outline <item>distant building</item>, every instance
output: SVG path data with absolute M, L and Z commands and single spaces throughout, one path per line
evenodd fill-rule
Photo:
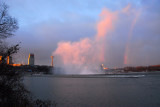
M 28 59 L 28 65 L 34 65 L 34 54 L 32 53 L 30 53 Z
M 2 62 L 2 56 L 0 56 L 0 65 Z
M 12 57 L 11 56 L 7 56 L 7 57 L 6 61 L 4 58 L 3 60 L 1 55 L 0 58 L 0 64 L 4 63 L 5 64 L 13 66 L 21 66 L 25 64 L 14 64 L 12 60 Z M 3 61 L 3 62 L 2 63 L 2 61 Z
M 105 64 L 103 64 L 100 66 L 101 70 L 107 70 L 108 68 L 103 65 Z
M 7 64 L 10 65 L 8 64 L 13 64 L 12 61 L 12 57 L 11 56 L 7 56 Z
M 7 60 L 2 59 L 2 56 L 0 56 L 0 64 L 3 63 L 7 63 L 9 66 L 9 64 L 13 64 L 12 61 L 12 57 L 11 56 L 7 56 Z M 3 62 L 2 63 L 2 61 L 3 61 Z
M 51 63 L 52 68 L 54 66 L 53 61 L 54 56 L 51 56 L 51 61 L 52 59 Z

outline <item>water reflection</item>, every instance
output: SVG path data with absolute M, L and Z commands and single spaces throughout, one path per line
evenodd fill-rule
M 152 107 L 152 106 L 156 107 L 160 106 L 160 101 L 159 103 L 160 95 L 160 74 L 155 74 L 157 75 L 148 75 L 144 77 L 132 78 L 66 78 L 62 77 L 44 76 L 27 76 L 24 78 L 24 82 L 27 88 L 33 92 L 35 96 L 41 99 L 47 99 L 54 100 L 59 104 L 56 106 L 61 107 L 67 106 L 70 107 L 102 107 L 111 106 L 122 107 L 127 106 L 134 107 L 138 105 L 139 106 L 148 106 Z

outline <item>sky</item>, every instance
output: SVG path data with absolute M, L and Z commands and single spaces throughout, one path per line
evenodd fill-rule
M 6 39 L 11 44 L 16 44 L 21 42 L 20 46 L 21 46 L 20 50 L 18 54 L 14 56 L 14 63 L 26 63 L 27 65 L 27 60 L 29 53 L 34 53 L 35 57 L 35 65 L 50 65 L 51 61 L 50 55 L 54 55 L 55 57 L 54 63 L 56 66 L 68 64 L 83 66 L 84 65 L 98 65 L 103 63 L 107 67 L 115 67 L 134 66 L 153 65 L 160 64 L 160 19 L 160 0 L 5 0 L 5 2 L 9 7 L 9 14 L 17 19 L 19 24 L 19 28 L 13 37 Z

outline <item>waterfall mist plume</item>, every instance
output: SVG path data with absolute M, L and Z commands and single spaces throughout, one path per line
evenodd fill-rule
M 100 65 L 102 64 L 106 65 L 106 67 L 110 66 L 111 67 L 121 67 L 125 66 L 134 60 L 139 60 L 129 51 L 132 51 L 131 48 L 133 44 L 129 44 L 134 36 L 131 36 L 136 23 L 142 11 L 133 9 L 129 3 L 127 6 L 118 11 L 111 11 L 104 7 L 99 15 L 99 19 L 96 24 L 95 28 L 97 33 L 92 37 L 88 37 L 82 38 L 78 41 L 70 42 L 72 41 L 61 41 L 58 43 L 58 47 L 56 49 L 52 54 L 54 57 L 54 63 L 56 67 L 59 67 L 63 69 L 61 73 L 66 74 L 88 74 L 103 73 L 100 69 Z
M 57 48 L 53 53 L 52 55 L 55 56 L 55 62 L 56 66 L 63 68 L 65 74 L 90 74 L 101 73 L 100 69 L 100 65 L 104 62 L 105 48 L 105 42 L 104 40 L 107 33 L 113 29 L 113 23 L 117 16 L 115 12 L 112 12 L 104 8 L 100 14 L 100 19 L 97 24 L 96 29 L 97 29 L 97 33 L 94 38 L 84 38 L 79 41 L 74 42 L 66 41 L 62 41 L 58 43 L 58 47 Z

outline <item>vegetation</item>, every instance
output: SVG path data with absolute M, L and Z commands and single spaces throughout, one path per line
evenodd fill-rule
M 125 67 L 124 70 L 126 72 L 131 72 L 129 71 L 136 72 L 140 72 L 144 71 L 148 72 L 155 71 L 160 71 L 160 65 L 154 65 L 152 66 L 144 66 L 130 67 Z
M 26 90 L 22 82 L 22 77 L 23 75 L 15 69 L 16 68 L 10 65 L 7 65 L 7 56 L 12 56 L 12 55 L 17 53 L 19 50 L 20 49 L 19 44 L 12 46 L 8 47 L 10 46 L 5 45 L 4 39 L 5 39 L 13 35 L 14 35 L 14 33 L 18 28 L 18 24 L 16 19 L 12 17 L 8 14 L 8 6 L 5 3 L 1 4 L 0 5 L 0 106 L 16 106 L 20 107 L 21 106 L 25 107 L 36 106 L 40 107 L 44 106 L 45 107 L 52 106 L 56 106 L 56 104 L 55 102 L 47 101 L 43 101 L 38 99 L 34 101 L 29 91 Z

